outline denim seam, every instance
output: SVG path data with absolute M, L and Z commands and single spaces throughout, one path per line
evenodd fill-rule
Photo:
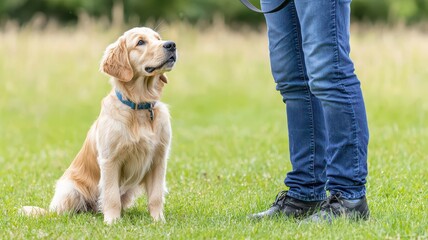
M 356 179 L 361 180 L 359 179 L 360 175 L 360 160 L 358 156 L 358 149 L 360 145 L 358 138 L 358 129 L 356 120 L 355 111 L 352 100 L 349 96 L 350 96 L 349 91 L 347 91 L 345 86 L 343 85 L 345 84 L 341 84 L 341 86 L 344 92 L 347 94 L 348 98 L 349 99 L 347 99 L 351 109 L 352 109 L 352 124 L 353 136 L 354 142 L 353 140 L 354 146 L 354 163 L 356 163 L 356 165 L 354 171 L 354 179 Z
M 292 20 L 294 31 L 295 51 L 296 50 L 298 58 L 298 65 L 301 76 L 303 76 L 304 81 L 305 79 L 305 74 L 304 69 L 302 65 L 304 64 L 304 57 L 302 56 L 302 52 L 300 51 L 300 47 L 302 44 L 299 40 L 299 33 L 297 27 L 298 19 L 296 15 L 297 15 L 297 12 L 294 3 L 294 1 L 290 2 L 290 7 L 292 8 L 291 12 Z
M 332 21 L 333 25 L 333 41 L 335 42 L 334 51 L 335 62 L 334 66 L 336 79 L 338 79 L 339 75 L 339 64 L 340 66 L 339 51 L 338 33 L 337 24 L 337 16 L 336 12 L 337 10 L 336 1 L 338 0 L 331 0 L 332 5 L 331 14 Z
M 358 148 L 360 145 L 358 138 L 357 128 L 356 117 L 354 106 L 351 98 L 350 97 L 349 91 L 347 91 L 346 87 L 343 82 L 343 78 L 340 77 L 338 69 L 340 65 L 340 57 L 338 52 L 339 50 L 338 32 L 338 28 L 337 23 L 338 25 L 337 13 L 338 9 L 336 4 L 338 4 L 336 0 L 332 0 L 332 10 L 334 17 L 334 21 L 335 37 L 334 35 L 335 41 L 335 48 L 336 66 L 335 64 L 336 70 L 336 77 L 340 82 L 339 86 L 341 87 L 343 92 L 347 95 L 347 102 L 350 107 L 352 111 L 352 135 L 354 147 L 354 161 L 356 172 L 354 168 L 354 174 L 353 178 L 355 179 L 359 178 L 360 172 L 360 160 L 358 157 Z
M 293 1 L 290 6 L 294 9 L 291 12 L 293 20 L 294 33 L 294 37 L 296 45 L 295 44 L 295 49 L 297 53 L 299 70 L 303 80 L 306 82 L 305 87 L 306 93 L 308 97 L 307 102 L 308 100 L 308 109 L 310 114 L 309 119 L 310 117 L 310 124 L 309 128 L 311 129 L 311 133 L 310 146 L 311 152 L 310 159 L 311 169 L 309 169 L 312 177 L 311 183 L 314 184 L 316 183 L 315 174 L 315 144 L 314 123 L 313 108 L 311 98 L 310 90 L 306 78 L 305 80 L 304 63 L 304 58 L 303 54 L 301 50 L 302 42 L 300 41 L 301 37 L 297 28 L 298 19 L 297 12 Z M 315 188 L 312 184 L 312 190 L 311 194 L 314 195 L 315 193 Z
M 341 87 L 343 92 L 347 95 L 347 103 L 350 107 L 352 111 L 352 123 L 351 121 L 352 129 L 352 142 L 354 146 L 353 153 L 354 151 L 354 162 L 358 165 L 354 167 L 354 174 L 353 178 L 356 179 L 359 177 L 360 170 L 359 167 L 360 165 L 358 155 L 358 149 L 359 143 L 357 133 L 357 125 L 356 121 L 355 110 L 349 93 L 343 83 L 343 78 L 340 77 L 339 70 L 340 63 L 339 48 L 338 33 L 337 4 L 337 0 L 331 0 L 332 6 L 331 12 L 332 16 L 333 28 L 333 40 L 335 44 L 334 49 L 335 64 L 334 64 L 336 80 L 340 82 L 339 86 Z M 356 167 L 356 172 L 355 170 Z

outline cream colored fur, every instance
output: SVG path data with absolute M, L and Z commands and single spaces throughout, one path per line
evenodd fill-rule
M 175 61 L 162 65 L 171 55 L 171 51 L 167 51 L 164 46 L 167 41 L 162 41 L 157 33 L 148 28 L 135 28 L 126 32 L 114 43 L 108 46 L 101 62 L 100 70 L 111 76 L 113 90 L 102 100 L 101 113 L 90 129 L 82 148 L 61 178 L 57 181 L 55 194 L 50 204 L 49 210 L 59 214 L 67 212 L 101 211 L 104 215 L 104 220 L 108 225 L 120 219 L 122 209 L 130 208 L 138 196 L 144 191 L 147 195 L 149 212 L 155 221 L 165 221 L 163 210 L 164 198 L 166 191 L 165 177 L 167 166 L 167 161 L 171 140 L 171 133 L 170 116 L 167 106 L 160 101 L 162 88 L 167 81 L 164 72 L 171 70 Z M 118 89 L 126 99 L 136 102 L 156 101 L 153 122 L 148 110 L 135 110 L 119 101 L 113 89 Z M 40 215 L 46 213 L 42 208 L 25 206 L 20 210 L 23 215 Z M 159 67 L 153 71 L 146 71 L 147 67 Z M 137 45 L 140 40 L 145 44 Z

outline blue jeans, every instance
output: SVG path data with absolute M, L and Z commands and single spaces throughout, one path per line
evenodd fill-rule
M 326 190 L 333 194 L 340 192 L 346 200 L 364 197 L 367 172 L 367 149 L 369 137 L 365 107 L 359 81 L 354 72 L 354 65 L 349 56 L 350 50 L 349 38 L 350 12 L 350 0 L 294 0 L 285 8 L 278 12 L 265 15 L 268 29 L 268 33 L 271 68 L 277 89 L 281 94 L 286 105 L 288 125 L 290 158 L 293 169 L 287 175 L 284 182 L 289 188 L 288 195 L 304 201 L 316 201 L 326 199 Z M 279 4 L 280 0 L 261 0 L 262 9 L 267 10 Z

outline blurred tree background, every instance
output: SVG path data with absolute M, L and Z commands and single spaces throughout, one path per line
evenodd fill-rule
M 80 16 L 84 15 L 96 18 L 104 18 L 114 21 L 115 12 L 114 9 L 119 12 L 122 21 L 129 23 L 143 23 L 149 20 L 156 21 L 160 20 L 169 22 L 178 21 L 187 21 L 191 23 L 204 22 L 208 23 L 213 20 L 217 16 L 221 16 L 227 24 L 238 26 L 243 23 L 247 23 L 251 25 L 257 25 L 264 22 L 263 16 L 252 12 L 247 9 L 237 0 L 120 0 L 0 0 L 0 24 L 12 19 L 20 24 L 24 24 L 30 21 L 36 16 L 43 16 L 47 19 L 53 19 L 61 23 L 70 24 L 76 23 Z M 410 24 L 420 22 L 428 19 L 428 0 L 353 0 L 352 5 L 352 19 L 364 22 L 384 22 L 391 23 L 402 22 Z M 258 0 L 252 0 L 253 3 L 257 5 Z

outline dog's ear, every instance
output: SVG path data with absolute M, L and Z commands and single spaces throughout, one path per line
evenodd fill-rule
M 127 82 L 133 79 L 134 73 L 131 65 L 129 60 L 128 53 L 126 46 L 125 37 L 121 36 L 116 42 L 109 45 L 105 51 L 100 66 L 100 71 L 105 73 L 122 81 Z
M 162 74 L 161 74 L 159 78 L 163 83 L 167 84 L 168 83 L 168 79 L 164 73 Z

